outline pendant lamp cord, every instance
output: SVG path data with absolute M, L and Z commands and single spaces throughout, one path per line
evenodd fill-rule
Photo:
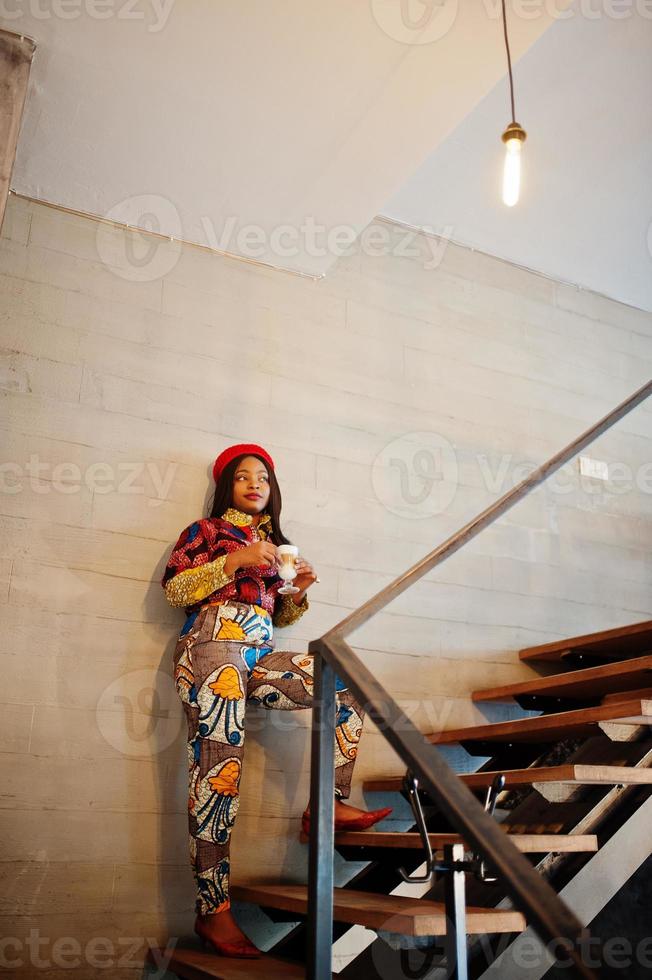
M 515 115 L 514 90 L 510 49 L 507 29 L 506 8 L 506 0 L 502 0 L 503 29 L 504 33 L 504 38 L 507 56 L 509 80 L 512 117 L 512 122 L 516 122 Z

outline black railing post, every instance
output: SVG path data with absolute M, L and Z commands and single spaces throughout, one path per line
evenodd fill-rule
M 308 904 L 308 936 L 307 977 L 311 980 L 331 980 L 332 974 L 333 890 L 334 822 L 334 748 L 335 726 L 335 671 L 319 654 L 314 653 L 314 696 L 312 720 L 311 757 L 309 868 Z
M 446 974 L 449 980 L 468 980 L 468 969 L 466 919 L 465 872 L 461 866 L 464 861 L 464 847 L 461 843 L 444 846 L 444 864 L 450 866 L 444 877 L 446 921 L 447 930 L 445 940 Z M 460 869 L 454 867 L 455 863 L 460 864 Z

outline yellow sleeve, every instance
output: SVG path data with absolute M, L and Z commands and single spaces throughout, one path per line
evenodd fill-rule
M 227 575 L 224 570 L 225 562 L 229 556 L 225 554 L 220 556 L 213 561 L 205 563 L 195 568 L 186 569 L 170 578 L 165 586 L 165 595 L 168 602 L 174 607 L 185 607 L 203 599 L 230 582 L 234 580 L 235 574 Z
M 291 594 L 282 594 L 278 596 L 277 604 L 272 620 L 275 627 L 282 628 L 290 625 L 297 621 L 307 610 L 309 606 L 307 595 L 306 593 L 298 606 L 294 601 Z

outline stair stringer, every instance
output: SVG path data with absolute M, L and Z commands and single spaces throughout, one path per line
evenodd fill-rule
M 652 796 L 644 803 L 581 869 L 559 893 L 564 902 L 571 908 L 584 925 L 589 925 L 652 852 Z M 554 964 L 554 960 L 532 928 L 528 927 L 494 961 L 477 980 L 540 980 Z

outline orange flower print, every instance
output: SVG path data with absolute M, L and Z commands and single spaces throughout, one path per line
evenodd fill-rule
M 235 819 L 239 804 L 239 784 L 241 769 L 241 763 L 236 757 L 231 757 L 213 767 L 202 781 L 196 814 L 197 818 L 197 838 L 223 845 L 228 839 Z
M 220 629 L 214 634 L 214 639 L 223 640 L 242 640 L 246 638 L 246 634 L 241 625 L 232 619 L 220 618 Z
M 240 675 L 237 669 L 231 665 L 226 665 L 218 675 L 215 680 L 207 685 L 214 693 L 218 697 L 228 700 L 241 700 L 244 696 Z
M 238 669 L 231 664 L 226 664 L 211 673 L 200 687 L 197 697 L 200 712 L 198 718 L 198 733 L 201 738 L 207 738 L 233 745 L 240 745 L 244 738 L 244 713 L 245 697 L 244 684 Z
M 224 765 L 217 775 L 209 777 L 209 783 L 212 790 L 214 792 L 233 797 L 237 796 L 241 769 L 240 763 L 235 760 L 229 760 Z

